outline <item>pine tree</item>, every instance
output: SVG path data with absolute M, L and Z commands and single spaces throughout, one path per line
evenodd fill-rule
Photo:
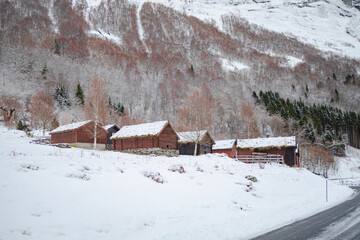
M 54 53 L 58 55 L 62 55 L 60 53 L 60 49 L 61 49 L 60 45 L 57 41 L 57 39 L 55 39 Z
M 85 101 L 84 98 L 84 94 L 82 89 L 80 83 L 78 83 L 77 86 L 75 95 L 77 99 L 77 101 L 79 104 L 84 105 Z
M 64 86 L 59 87 L 55 89 L 55 92 L 53 96 L 54 98 L 58 103 L 60 107 L 67 107 L 71 106 L 71 103 L 69 95 L 67 91 Z
M 49 70 L 46 63 L 45 63 L 43 68 L 41 72 L 42 78 L 42 79 L 46 80 L 47 78 L 47 74 Z

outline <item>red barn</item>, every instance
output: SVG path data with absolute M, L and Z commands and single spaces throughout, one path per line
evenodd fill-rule
M 236 139 L 232 139 L 230 140 L 221 140 L 215 141 L 215 145 L 213 145 L 212 149 L 212 153 L 225 153 L 231 158 L 236 158 L 237 154 L 237 148 L 236 150 L 237 141 Z
M 89 148 L 93 148 L 94 138 L 94 126 L 95 122 L 91 120 L 80 122 L 64 125 L 63 125 L 55 129 L 50 132 L 51 138 L 51 143 L 70 143 L 78 147 Z M 98 124 L 97 129 L 97 149 L 106 149 L 106 138 L 107 132 L 102 126 Z
M 290 166 L 297 165 L 298 163 L 298 152 L 296 140 L 295 135 L 290 137 L 279 137 L 265 138 L 243 139 L 237 139 L 237 153 L 238 157 L 245 155 L 270 154 L 274 154 L 283 156 L 284 163 Z
M 116 133 L 110 138 L 113 140 L 113 146 L 114 150 L 126 150 L 126 152 L 147 154 L 148 153 L 163 154 L 168 155 L 171 151 L 172 155 L 178 153 L 178 141 L 179 137 L 171 125 L 168 121 L 159 121 L 157 122 L 140 124 L 136 125 L 126 126 L 123 127 Z

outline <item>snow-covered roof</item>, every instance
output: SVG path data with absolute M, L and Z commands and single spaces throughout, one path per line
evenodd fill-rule
M 236 139 L 231 139 L 229 140 L 221 140 L 215 141 L 215 146 L 214 144 L 212 148 L 213 150 L 228 149 L 232 149 L 236 141 Z
M 111 127 L 116 126 L 118 125 L 115 124 L 110 124 L 103 126 L 104 129 L 109 130 Z
M 168 121 L 156 121 L 158 122 L 147 123 L 134 125 L 124 126 L 116 133 L 110 138 L 112 139 L 125 138 L 136 137 L 155 136 L 159 134 L 165 127 L 168 123 Z
M 64 125 L 60 126 L 57 128 L 51 131 L 50 134 L 56 133 L 58 132 L 62 132 L 71 131 L 76 129 L 92 121 L 93 120 L 88 120 L 86 121 L 78 122 Z
M 238 139 L 237 143 L 237 147 L 240 148 L 249 148 L 270 147 L 296 147 L 296 139 L 295 135 L 290 137 L 278 137 L 264 138 L 244 139 Z
M 178 135 L 180 139 L 178 141 L 179 143 L 183 143 L 194 142 L 197 140 L 198 133 L 199 135 L 199 141 L 203 141 L 202 140 L 208 131 L 206 130 L 202 130 L 197 132 L 196 131 L 184 132 L 177 132 Z

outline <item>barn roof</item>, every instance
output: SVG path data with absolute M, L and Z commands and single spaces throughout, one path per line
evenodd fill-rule
M 92 121 L 93 120 L 88 120 L 86 121 L 78 122 L 64 125 L 60 126 L 57 128 L 51 131 L 50 134 L 61 132 L 64 132 L 71 131 L 83 126 L 84 125 Z
M 178 141 L 179 143 L 183 143 L 196 142 L 197 138 L 197 134 L 199 134 L 199 141 L 201 142 L 205 136 L 207 134 L 208 134 L 213 142 L 215 142 L 214 141 L 210 135 L 207 130 L 202 130 L 200 131 L 180 132 L 177 133 L 180 139 Z
M 158 136 L 162 131 L 169 123 L 168 121 L 158 121 L 156 122 L 139 124 L 135 125 L 123 126 L 118 132 L 113 135 L 110 139 L 128 138 L 135 137 L 136 137 Z
M 237 147 L 240 148 L 249 148 L 270 147 L 296 147 L 296 139 L 295 135 L 290 137 L 278 137 L 264 138 L 244 139 L 238 139 L 237 143 Z
M 119 128 L 120 129 L 116 124 L 109 124 L 102 127 L 107 130 L 109 130 L 111 128 L 115 126 Z
M 212 148 L 213 150 L 228 149 L 232 149 L 236 141 L 236 139 L 231 139 L 229 140 L 221 140 L 215 141 L 215 146 L 214 144 Z

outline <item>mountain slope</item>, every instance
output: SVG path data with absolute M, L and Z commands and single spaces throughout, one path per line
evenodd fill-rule
M 273 1 L 269 3 L 256 3 L 248 1 L 228 2 L 192 1 L 188 2 L 166 1 L 147 2 L 143 1 L 79 1 L 12 1 L 2 1 L 1 36 L 1 68 L 4 91 L 18 93 L 25 103 L 38 89 L 52 94 L 57 86 L 65 86 L 72 98 L 78 82 L 86 89 L 92 76 L 95 72 L 106 82 L 107 92 L 113 101 L 123 103 L 131 118 L 146 121 L 169 119 L 176 125 L 181 104 L 197 89 L 205 92 L 214 112 L 209 127 L 214 135 L 237 137 L 245 133 L 240 112 L 242 105 L 253 101 L 251 95 L 253 91 L 266 90 L 278 91 L 284 98 L 296 99 L 301 98 L 310 103 L 331 104 L 346 110 L 356 110 L 360 102 L 360 91 L 359 62 L 355 55 L 359 52 L 356 30 L 349 30 L 353 36 L 348 34 L 341 40 L 342 33 L 349 27 L 351 19 L 358 19 L 359 15 L 355 8 L 349 8 L 340 1 L 318 2 L 307 3 L 303 1 L 291 4 L 281 1 Z M 274 130 L 272 120 L 256 107 L 255 112 L 261 135 Z M 335 52 L 341 51 L 348 55 L 349 50 L 354 49 L 351 59 L 318 49 L 332 49 L 323 44 L 327 39 Z M 317 34 L 323 24 L 326 29 L 335 24 L 335 29 L 326 34 Z M 82 116 L 74 111 L 66 119 L 81 120 Z M 318 24 L 313 23 L 315 19 L 320 19 L 322 8 L 325 12 L 323 21 Z M 323 47 L 313 46 L 303 42 L 313 42 L 314 38 Z M 290 21 L 287 26 L 278 23 L 287 17 Z M 352 17 L 343 17 L 347 10 Z M 258 21 L 263 27 L 250 23 Z M 298 39 L 296 34 L 307 39 Z M 276 32 L 269 29 L 285 32 Z

